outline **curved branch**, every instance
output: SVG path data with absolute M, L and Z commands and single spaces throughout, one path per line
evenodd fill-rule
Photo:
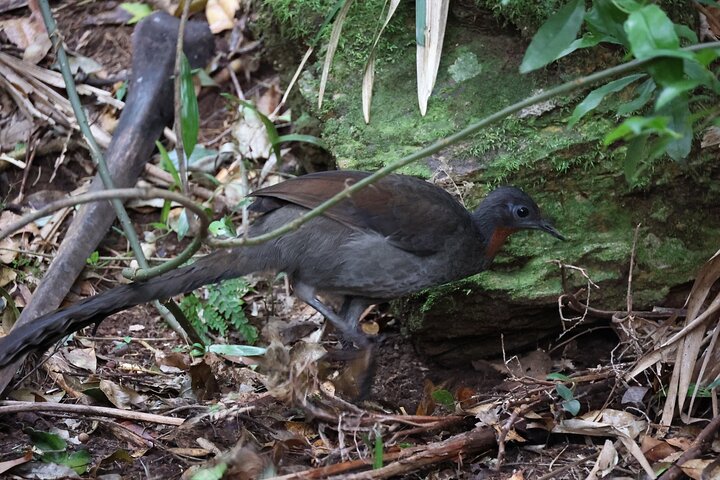
M 99 191 L 62 199 L 52 203 L 37 211 L 24 215 L 0 231 L 0 241 L 32 222 L 61 209 L 87 203 L 115 199 L 143 199 L 162 198 L 177 202 L 193 212 L 198 216 L 200 222 L 198 235 L 184 251 L 174 259 L 156 267 L 139 270 L 135 272 L 137 280 L 142 280 L 154 275 L 168 271 L 185 262 L 198 250 L 207 235 L 210 221 L 203 208 L 184 196 L 177 193 L 155 188 L 128 188 Z

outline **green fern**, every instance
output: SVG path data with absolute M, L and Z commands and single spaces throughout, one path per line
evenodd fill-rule
M 199 333 L 205 338 L 211 331 L 225 338 L 230 327 L 239 332 L 248 344 L 254 344 L 258 338 L 258 331 L 254 326 L 250 325 L 244 311 L 245 302 L 243 298 L 251 289 L 247 282 L 241 278 L 223 281 L 219 284 L 207 286 L 207 300 L 202 300 L 194 293 L 184 297 L 180 304 L 180 308 Z

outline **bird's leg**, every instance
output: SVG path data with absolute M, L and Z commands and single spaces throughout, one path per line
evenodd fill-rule
M 301 282 L 295 282 L 294 287 L 294 293 L 298 298 L 312 307 L 320 313 L 332 323 L 340 332 L 342 337 L 346 340 L 354 343 L 360 348 L 366 347 L 369 343 L 368 339 L 357 328 L 357 320 L 362 312 L 362 308 L 357 314 L 357 307 L 350 299 L 345 318 L 337 314 L 330 308 L 321 302 L 315 295 L 315 288 Z M 350 314 L 355 315 L 354 321 L 350 318 Z M 342 309 L 345 310 L 345 304 Z

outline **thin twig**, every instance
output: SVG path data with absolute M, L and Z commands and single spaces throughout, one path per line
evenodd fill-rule
M 183 424 L 185 420 L 181 418 L 169 417 L 160 415 L 136 412 L 114 408 L 102 407 L 74 404 L 67 404 L 51 402 L 32 402 L 10 401 L 0 401 L 0 415 L 4 415 L 25 412 L 61 412 L 80 415 L 84 416 L 89 415 L 94 415 L 153 423 L 178 426 Z

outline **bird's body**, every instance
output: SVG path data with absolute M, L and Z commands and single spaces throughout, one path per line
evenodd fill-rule
M 188 266 L 145 281 L 117 287 L 14 329 L 0 341 L 0 366 L 6 365 L 27 351 L 48 346 L 66 334 L 102 320 L 109 315 L 138 304 L 187 292 L 204 285 L 255 272 L 286 272 L 293 284 L 295 295 L 326 316 L 348 339 L 360 344 L 366 341 L 357 328 L 357 320 L 367 305 L 396 298 L 436 285 L 459 279 L 484 270 L 508 235 L 518 229 L 540 229 L 560 238 L 560 234 L 542 217 L 534 201 L 517 188 L 504 187 L 491 193 L 475 212 L 470 212 L 441 188 L 415 178 L 401 175 L 391 175 L 362 190 L 290 233 L 260 245 L 216 251 Z M 291 221 L 367 175 L 363 172 L 335 171 L 307 175 L 256 191 L 256 200 L 251 208 L 262 214 L 249 229 L 250 237 L 269 232 Z M 319 300 L 318 293 L 345 297 L 341 312 L 335 312 Z

